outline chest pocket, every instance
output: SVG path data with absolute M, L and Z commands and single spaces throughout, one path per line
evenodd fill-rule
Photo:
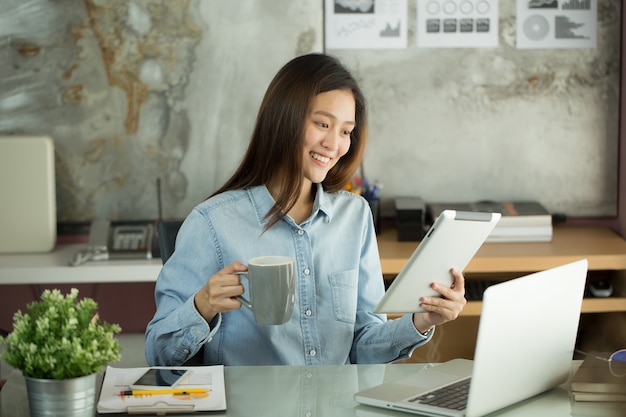
M 332 295 L 332 301 L 334 313 L 337 320 L 351 324 L 355 323 L 356 315 L 358 286 L 357 281 L 357 269 L 329 275 L 330 286 Z

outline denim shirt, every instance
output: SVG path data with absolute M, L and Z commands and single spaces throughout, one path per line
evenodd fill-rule
M 318 185 L 312 216 L 298 226 L 289 215 L 264 232 L 265 215 L 275 202 L 265 186 L 226 192 L 208 199 L 193 209 L 179 230 L 175 251 L 160 272 L 155 289 L 157 310 L 146 331 L 146 358 L 149 365 L 181 365 L 203 347 L 204 364 L 245 365 L 294 365 L 372 363 L 384 363 L 409 357 L 414 348 L 427 342 L 432 336 L 433 330 L 424 335 L 415 329 L 410 314 L 388 322 L 385 315 L 373 314 L 373 309 L 385 292 L 376 238 L 370 209 L 365 199 L 350 192 L 327 193 Z M 283 325 L 257 325 L 247 307 L 219 314 L 208 324 L 194 306 L 194 296 L 213 274 L 236 260 L 246 264 L 249 259 L 264 255 L 284 255 L 296 259 L 296 289 L 294 310 L 291 319 Z M 247 279 L 242 281 L 247 293 Z

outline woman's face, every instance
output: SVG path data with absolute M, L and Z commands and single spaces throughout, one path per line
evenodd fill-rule
M 322 183 L 329 171 L 350 148 L 350 133 L 355 127 L 355 101 L 351 90 L 333 90 L 319 94 L 312 100 L 305 123 L 304 142 L 304 157 L 303 172 L 305 179 L 313 183 Z

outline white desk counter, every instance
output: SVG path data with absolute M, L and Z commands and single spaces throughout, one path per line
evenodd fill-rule
M 70 266 L 69 262 L 73 259 L 75 253 L 85 248 L 86 244 L 71 244 L 69 245 L 59 245 L 50 253 L 5 254 L 0 255 L 0 285 L 17 284 L 106 283 L 155 282 L 162 266 L 161 258 L 137 260 L 90 261 L 78 266 Z
M 406 417 L 412 414 L 360 405 L 354 402 L 353 394 L 358 391 L 385 382 L 395 380 L 423 369 L 424 364 L 395 364 L 391 365 L 291 366 L 257 366 L 253 367 L 237 366 L 225 367 L 225 378 L 227 401 L 227 413 L 215 413 L 210 415 L 274 417 L 279 416 L 301 416 L 305 417 L 324 416 L 340 417 L 349 416 L 371 417 L 384 416 Z M 570 417 L 571 411 L 567 382 L 561 386 L 493 414 L 491 416 L 524 417 L 548 416 L 553 417 Z M 5 417 L 25 417 L 29 416 L 24 379 L 18 371 L 14 371 L 0 394 L 1 415 Z M 574 370 L 579 364 L 578 360 L 573 365 Z

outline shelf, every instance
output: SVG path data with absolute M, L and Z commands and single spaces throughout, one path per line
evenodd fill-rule
M 50 284 L 73 283 L 115 283 L 138 282 L 155 282 L 162 266 L 161 258 L 129 260 L 91 261 L 79 266 L 70 266 L 69 263 L 75 253 L 86 248 L 85 244 L 71 244 L 69 245 L 57 245 L 53 251 L 47 253 L 5 254 L 0 255 L 0 285 L 17 284 Z
M 616 297 L 614 298 L 594 298 L 596 299 L 584 298 L 582 306 L 581 313 L 597 313 L 620 312 L 626 311 L 626 298 L 620 298 Z M 462 317 L 476 317 L 480 316 L 482 306 L 482 302 L 478 301 L 468 301 L 461 314 Z M 400 314 L 389 314 L 387 318 L 392 319 L 400 317 Z
M 540 243 L 529 242 L 517 243 L 484 243 L 465 270 L 464 273 L 487 273 L 532 272 L 547 269 L 584 258 L 588 260 L 590 270 L 626 270 L 626 241 L 607 227 L 588 226 L 554 226 L 552 242 Z M 420 242 L 397 242 L 397 231 L 393 229 L 382 230 L 378 238 L 378 243 L 383 275 L 397 275 Z
M 511 273 L 525 274 L 551 268 L 585 258 L 589 261 L 589 270 L 626 270 L 626 241 L 607 227 L 589 226 L 555 226 L 553 230 L 553 242 L 539 243 L 530 242 L 518 243 L 485 243 L 480 249 L 464 271 L 465 275 L 477 276 L 491 274 L 490 279 L 509 279 Z M 397 231 L 393 229 L 383 230 L 378 237 L 378 243 L 383 274 L 388 278 L 392 278 L 399 273 L 420 242 L 397 242 Z M 622 312 L 626 311 L 626 297 L 612 297 L 610 298 L 586 298 L 583 302 L 582 313 Z M 480 315 L 482 305 L 481 301 L 468 301 L 461 315 L 468 317 L 476 317 Z
M 616 297 L 614 298 L 584 298 L 582 306 L 581 313 L 596 313 L 619 312 L 626 311 L 626 298 L 620 298 Z M 479 316 L 482 308 L 482 302 L 478 301 L 469 301 L 466 305 L 461 314 L 461 316 L 469 317 L 474 316 Z
M 592 298 L 583 300 L 582 313 L 593 313 L 616 312 L 621 312 L 626 311 L 626 298 L 620 298 L 617 297 L 613 298 Z

